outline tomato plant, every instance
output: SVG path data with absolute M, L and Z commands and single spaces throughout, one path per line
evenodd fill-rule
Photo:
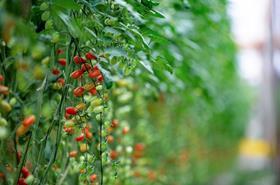
M 215 0 L 211 4 L 205 1 L 186 1 L 164 0 L 159 3 L 153 0 L 68 0 L 36 0 L 34 1 L 4 1 L 0 3 L 1 49 L 0 84 L 0 106 L 1 110 L 0 127 L 0 182 L 6 184 L 98 184 L 102 185 L 119 184 L 125 185 L 136 184 L 204 184 L 221 169 L 215 169 L 215 159 L 209 158 L 205 159 L 205 152 L 210 154 L 214 151 L 228 151 L 225 161 L 230 162 L 235 152 L 229 149 L 234 148 L 243 131 L 243 124 L 246 119 L 247 101 L 245 90 L 240 83 L 235 68 L 235 48 L 230 36 L 230 30 L 225 1 Z M 227 136 L 231 138 L 227 143 L 221 140 Z M 211 169 L 211 173 L 204 174 L 205 169 Z M 232 91 L 240 88 L 240 95 Z M 216 31 L 220 33 L 218 40 Z

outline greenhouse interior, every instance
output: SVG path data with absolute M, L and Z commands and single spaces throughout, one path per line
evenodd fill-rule
M 280 185 L 280 0 L 83 0 L 0 0 L 0 185 Z

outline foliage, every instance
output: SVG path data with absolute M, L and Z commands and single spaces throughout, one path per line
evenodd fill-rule
M 4 184 L 120 184 L 124 185 L 139 184 L 206 184 L 216 175 L 230 164 L 236 153 L 236 145 L 243 133 L 248 107 L 248 103 L 245 90 L 237 76 L 235 66 L 235 47 L 230 36 L 230 29 L 225 0 L 206 1 L 164 0 L 159 3 L 153 0 L 78 0 L 18 1 L 1 1 L 0 17 L 1 35 L 1 66 L 0 73 L 2 77 L 0 89 L 1 99 L 1 131 L 0 178 Z M 217 166 L 217 161 L 224 164 Z

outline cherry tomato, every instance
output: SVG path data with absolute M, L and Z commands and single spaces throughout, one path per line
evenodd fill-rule
M 76 115 L 78 111 L 77 108 L 73 107 L 67 107 L 66 109 L 66 113 L 72 115 Z
M 60 58 L 62 59 L 58 59 L 59 64 L 62 66 L 66 66 L 67 62 L 65 58 Z
M 23 120 L 23 123 L 22 121 L 23 126 L 28 127 L 32 125 L 32 123 L 33 125 L 36 120 L 36 117 L 33 115 L 31 115 L 27 117 Z
M 52 74 L 55 75 L 59 75 L 60 74 L 60 70 L 55 68 L 52 69 Z
M 78 142 L 80 142 L 84 140 L 84 134 L 82 134 L 74 139 Z
M 90 177 L 90 181 L 93 182 L 95 182 L 97 178 L 97 175 L 96 174 L 92 174 Z
M 73 92 L 73 93 L 75 97 L 79 97 L 83 95 L 85 89 L 82 87 L 78 87 L 74 89 Z
M 85 55 L 88 60 L 96 60 L 97 58 L 95 55 L 90 52 L 87 52 L 89 53 L 85 53 L 87 54 Z
M 27 178 L 30 174 L 28 168 L 27 167 L 23 167 L 21 171 L 23 178 Z
M 70 77 L 74 79 L 76 79 L 82 76 L 84 72 L 81 70 L 75 70 L 75 71 L 71 73 Z

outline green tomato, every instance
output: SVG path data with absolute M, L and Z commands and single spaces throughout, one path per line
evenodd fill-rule
M 94 99 L 91 103 L 92 106 L 98 106 L 102 104 L 102 99 L 101 98 L 98 98 Z
M 42 16 L 41 14 L 41 18 L 43 21 L 47 21 L 48 20 L 50 16 L 50 12 L 48 11 L 44 11 L 46 12 L 43 12 Z
M 48 9 L 49 5 L 45 2 L 43 2 L 40 6 L 40 10 L 44 11 Z
M 12 106 L 16 105 L 17 101 L 18 100 L 14 97 L 12 98 L 11 98 L 9 102 L 11 106 Z
M 96 90 L 101 91 L 103 88 L 103 86 L 101 85 L 97 85 L 96 88 Z
M 7 126 L 8 124 L 6 119 L 2 118 L 0 118 L 0 126 Z
M 97 113 L 102 113 L 103 112 L 103 108 L 105 107 L 102 106 L 98 106 L 93 109 L 94 113 L 99 114 Z
M 45 25 L 45 29 L 50 30 L 53 28 L 53 21 L 49 19 L 49 20 L 46 21 Z
M 60 36 L 58 32 L 54 32 L 52 35 L 51 41 L 52 43 L 56 43 L 60 40 Z

